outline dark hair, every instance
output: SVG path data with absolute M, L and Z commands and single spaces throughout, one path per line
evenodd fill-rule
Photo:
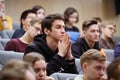
M 70 15 L 76 12 L 78 13 L 78 11 L 74 8 L 70 7 L 66 9 L 64 13 L 65 23 L 69 21 L 69 19 Z M 76 24 L 79 20 L 79 16 L 77 16 L 77 19 Z
M 26 19 L 26 17 L 27 17 L 29 13 L 33 13 L 36 14 L 35 11 L 34 11 L 30 9 L 23 11 L 20 18 L 21 26 L 21 30 L 23 28 L 22 19 Z
M 64 19 L 62 15 L 60 14 L 56 14 L 58 13 L 54 14 L 51 14 L 47 16 L 42 20 L 42 25 L 41 23 L 42 29 L 43 34 L 44 32 L 45 27 L 46 28 L 50 30 L 51 30 L 52 24 L 55 20 L 63 20 L 64 22 Z
M 46 10 L 40 5 L 36 5 L 34 6 L 33 6 L 32 10 L 36 12 L 40 9 Z
M 82 30 L 85 31 L 92 25 L 95 24 L 97 24 L 97 21 L 93 19 L 85 21 L 84 21 L 82 25 Z
M 120 66 L 119 68 L 120 64 L 120 57 L 118 58 L 117 58 L 111 62 L 108 66 L 106 71 L 107 73 L 108 80 L 110 80 L 112 78 L 115 80 L 119 80 L 120 78 Z
M 92 19 L 96 20 L 98 22 L 102 22 L 102 19 L 99 17 L 93 17 Z

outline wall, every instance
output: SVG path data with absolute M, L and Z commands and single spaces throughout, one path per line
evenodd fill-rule
M 73 7 L 77 9 L 79 13 L 79 23 L 76 24 L 76 25 L 81 31 L 81 24 L 82 24 L 84 20 L 90 19 L 90 18 L 98 16 L 102 18 L 104 20 L 109 20 L 114 22 L 117 26 L 117 31 L 118 31 L 120 30 L 119 26 L 120 24 L 120 17 L 115 15 L 114 0 L 5 0 L 6 2 L 6 13 L 12 17 L 14 23 L 19 23 L 20 14 L 23 13 L 21 12 L 27 9 L 32 8 L 32 6 L 37 5 L 38 5 L 38 4 L 43 6 L 46 10 L 46 15 L 52 13 L 60 13 L 62 14 L 67 7 Z M 120 32 L 117 32 L 115 35 L 120 36 L 119 33 Z

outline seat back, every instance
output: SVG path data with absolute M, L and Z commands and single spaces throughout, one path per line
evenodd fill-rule
M 113 36 L 113 40 L 117 42 L 117 43 L 120 42 L 120 36 Z
M 14 30 L 4 30 L 0 32 L 0 34 L 1 38 L 6 39 L 11 39 L 14 32 Z
M 0 50 L 4 50 L 7 43 L 10 39 L 0 39 Z
M 111 62 L 112 61 L 114 60 L 114 50 L 110 49 L 104 49 L 105 52 L 107 56 L 107 60 Z
M 69 80 L 70 78 L 74 79 L 78 74 L 74 74 L 64 73 L 52 73 L 54 74 L 50 75 L 52 77 L 56 80 Z
M 0 51 L 0 65 L 2 65 L 2 66 L 7 62 L 12 59 L 17 59 L 22 60 L 23 58 L 24 53 L 17 52 L 11 51 Z
M 78 73 L 81 74 L 83 73 L 82 70 L 80 63 L 80 59 L 77 59 L 76 57 L 75 62 L 75 63 Z

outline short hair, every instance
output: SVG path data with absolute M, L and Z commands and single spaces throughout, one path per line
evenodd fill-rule
M 64 22 L 64 18 L 61 14 L 55 13 L 57 14 L 51 14 L 47 16 L 42 20 L 42 25 L 41 23 L 43 35 L 44 33 L 45 35 L 44 30 L 46 28 L 48 29 L 51 30 L 52 24 L 55 20 L 63 20 Z
M 93 19 L 89 19 L 91 20 L 87 20 L 83 22 L 82 26 L 82 30 L 85 31 L 92 25 L 97 24 L 97 21 Z
M 90 49 L 85 52 L 84 53 L 80 58 L 80 63 L 82 67 L 82 64 L 86 62 L 90 64 L 93 60 L 100 61 L 98 62 L 102 62 L 106 61 L 106 57 L 98 50 L 94 49 Z
M 32 20 L 30 22 L 31 25 L 34 25 L 37 21 L 40 25 L 41 23 L 41 19 L 40 19 L 36 17 L 34 18 L 32 18 Z
M 102 23 L 102 19 L 99 17 L 95 17 L 91 18 L 94 19 L 98 22 Z
M 65 23 L 69 21 L 69 19 L 70 15 L 76 12 L 78 14 L 76 24 L 79 20 L 79 16 L 78 12 L 75 8 L 71 7 L 68 7 L 65 11 L 64 13 Z
M 36 12 L 31 9 L 29 9 L 24 11 L 23 11 L 20 18 L 21 26 L 21 30 L 23 28 L 22 19 L 26 19 L 29 13 L 33 13 L 36 14 Z
M 25 77 L 26 71 L 30 71 L 35 77 L 35 73 L 31 66 L 23 61 L 17 60 L 11 60 L 7 62 L 4 66 L 0 72 L 0 80 L 11 80 L 15 79 L 20 80 L 26 80 Z
M 45 61 L 45 58 L 40 54 L 36 52 L 31 52 L 23 56 L 23 60 L 28 63 L 32 66 L 33 66 L 36 61 L 43 60 Z
M 108 65 L 106 70 L 108 79 L 109 80 L 112 78 L 115 80 L 119 80 L 120 78 L 120 57 L 119 57 L 114 60 Z
M 113 25 L 116 29 L 116 25 L 112 22 L 108 21 L 104 21 L 102 24 L 102 27 L 106 27 L 106 25 Z
M 42 7 L 44 6 L 38 5 L 34 5 L 36 6 L 33 6 L 32 10 L 36 12 L 40 9 L 46 10 Z

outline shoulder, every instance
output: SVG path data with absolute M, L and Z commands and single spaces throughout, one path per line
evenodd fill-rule
M 83 75 L 79 75 L 76 77 L 75 78 L 74 80 L 83 80 Z
M 7 20 L 11 20 L 11 17 L 7 15 L 6 18 Z
M 12 39 L 8 42 L 11 43 L 15 43 L 21 41 L 17 38 L 13 39 Z

